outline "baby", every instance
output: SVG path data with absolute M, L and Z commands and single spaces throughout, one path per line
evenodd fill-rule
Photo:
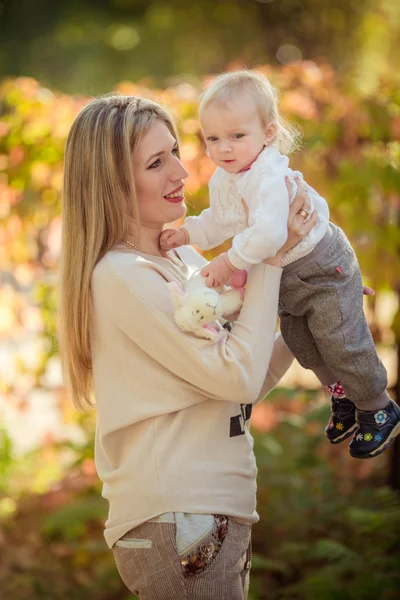
M 349 446 L 351 456 L 359 458 L 370 458 L 383 452 L 400 432 L 400 410 L 387 393 L 387 373 L 379 359 L 363 312 L 361 275 L 355 253 L 342 230 L 329 221 L 329 211 L 326 201 L 310 186 L 305 183 L 311 203 L 311 212 L 317 211 L 319 220 L 309 234 L 284 256 L 279 305 L 281 332 L 288 346 L 304 368 L 311 369 L 332 394 L 332 414 L 325 433 L 331 443 L 338 443 L 353 435 Z M 215 247 L 233 237 L 231 250 L 213 259 L 202 271 L 209 286 L 221 286 L 241 270 L 275 255 L 286 241 L 289 207 L 296 193 L 295 177 L 302 177 L 301 173 L 290 170 L 287 155 L 295 144 L 296 133 L 279 115 L 275 90 L 264 76 L 255 72 L 239 71 L 220 75 L 204 94 L 200 106 L 200 120 L 208 154 L 217 167 L 210 181 L 210 206 L 197 217 L 188 217 L 181 229 L 164 231 L 160 238 L 160 246 L 167 250 L 191 243 L 204 250 Z M 292 181 L 293 189 L 289 199 L 285 181 L 286 176 Z M 310 213 L 302 209 L 300 213 L 307 219 Z

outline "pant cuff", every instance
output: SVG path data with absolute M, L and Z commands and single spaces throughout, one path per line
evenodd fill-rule
M 330 368 L 325 365 L 321 365 L 312 369 L 314 373 L 317 377 L 323 386 L 327 386 L 336 383 L 338 379 L 335 375 L 330 369 Z
M 366 411 L 370 411 L 379 410 L 385 408 L 391 399 L 386 389 L 384 392 L 377 397 L 373 399 L 360 402 L 354 402 L 356 406 L 359 410 Z

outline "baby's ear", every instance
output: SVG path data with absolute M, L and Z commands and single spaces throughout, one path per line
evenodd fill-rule
M 277 125 L 275 122 L 271 122 L 266 125 L 265 130 L 265 136 L 264 140 L 267 145 L 272 143 L 275 139 L 277 135 L 278 129 Z
M 183 302 L 184 292 L 180 285 L 176 282 L 174 281 L 167 284 L 169 288 L 171 293 L 171 297 L 175 308 L 178 309 L 182 307 Z

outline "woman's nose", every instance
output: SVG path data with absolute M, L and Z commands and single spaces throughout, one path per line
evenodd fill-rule
M 174 164 L 174 168 L 171 174 L 171 180 L 174 181 L 180 179 L 185 179 L 189 174 L 178 157 L 175 157 Z

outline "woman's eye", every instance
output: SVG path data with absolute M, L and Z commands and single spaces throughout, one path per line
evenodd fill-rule
M 161 165 L 161 161 L 162 160 L 158 159 L 148 167 L 148 169 L 152 169 L 156 168 Z
M 160 166 L 161 164 L 161 159 L 158 159 L 152 163 L 148 168 L 149 169 L 154 169 Z M 177 145 L 174 149 L 173 147 L 172 154 L 174 155 L 178 155 L 179 153 L 179 148 Z
M 238 134 L 234 134 L 234 138 L 236 139 L 240 139 L 240 138 L 244 137 L 245 134 L 241 133 L 236 133 Z

